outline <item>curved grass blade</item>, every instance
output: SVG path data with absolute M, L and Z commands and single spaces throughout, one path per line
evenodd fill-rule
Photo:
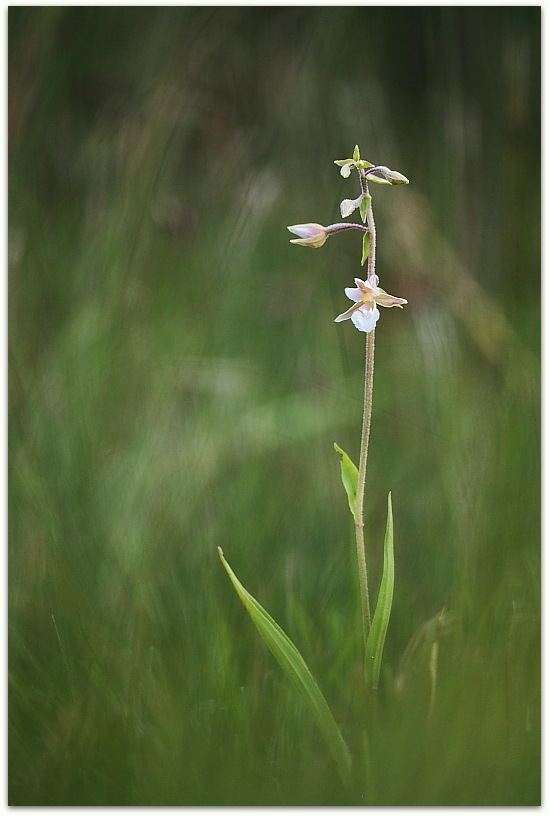
M 388 505 L 387 522 L 384 543 L 384 566 L 376 608 L 366 646 L 365 671 L 367 681 L 371 688 L 377 688 L 385 639 L 392 606 L 394 583 L 394 557 L 393 534 L 393 522 L 391 492 L 388 496 Z
M 291 681 L 310 710 L 323 736 L 338 767 L 343 783 L 347 788 L 350 780 L 351 756 L 324 697 L 300 653 L 277 623 L 241 584 L 224 557 L 222 549 L 218 547 L 220 559 L 237 593 L 265 642 Z
M 355 510 L 356 506 L 356 498 L 358 478 L 358 470 L 348 455 L 334 442 L 334 448 L 340 456 L 341 472 L 341 476 L 344 487 L 347 494 L 350 510 L 356 522 Z

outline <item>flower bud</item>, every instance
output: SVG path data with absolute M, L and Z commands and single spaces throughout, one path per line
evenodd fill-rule
M 356 208 L 357 205 L 355 200 L 346 199 L 341 202 L 340 207 L 341 217 L 345 218 L 352 214 Z
M 402 174 L 396 171 L 393 171 L 388 168 L 383 168 L 384 172 L 383 173 L 384 177 L 392 184 L 408 184 L 409 180 Z
M 340 204 L 340 208 L 341 216 L 345 218 L 352 214 L 356 208 L 358 208 L 363 200 L 367 195 L 363 192 L 354 200 L 347 199 L 343 200 Z
M 289 242 L 293 243 L 318 248 L 324 244 L 328 236 L 325 227 L 319 224 L 313 223 L 308 223 L 286 227 L 290 232 L 300 237 Z
M 385 183 L 389 183 L 393 185 L 400 184 L 408 184 L 409 180 L 402 174 L 396 171 L 391 170 L 387 167 L 383 166 L 376 166 L 371 170 L 380 176 L 381 176 Z M 370 180 L 380 182 L 374 175 L 370 175 Z

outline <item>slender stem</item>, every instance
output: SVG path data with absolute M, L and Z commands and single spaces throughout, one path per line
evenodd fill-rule
M 355 511 L 355 527 L 358 565 L 361 596 L 363 635 L 365 649 L 371 624 L 371 619 L 366 558 L 365 552 L 363 512 L 365 481 L 372 411 L 374 363 L 375 339 L 375 329 L 366 334 L 365 375 L 363 416 Z M 375 273 L 376 232 L 371 203 L 367 213 L 367 222 L 370 233 L 370 249 L 368 259 L 368 278 Z M 363 192 L 368 195 L 367 178 L 360 173 L 360 179 Z
M 350 223 L 339 223 L 333 224 L 325 228 L 325 232 L 329 235 L 338 232 L 351 229 L 357 229 L 364 232 L 368 232 L 369 228 L 361 224 L 349 222 Z
M 368 259 L 368 276 L 375 274 L 376 256 L 376 231 L 371 202 L 367 212 L 367 224 L 370 231 L 370 247 Z M 368 184 L 366 178 L 361 179 L 361 184 L 364 184 L 364 190 L 367 195 L 369 194 L 368 189 Z

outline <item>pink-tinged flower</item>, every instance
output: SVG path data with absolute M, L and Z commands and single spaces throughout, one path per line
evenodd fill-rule
M 357 329 L 367 333 L 373 330 L 379 318 L 379 312 L 377 305 L 388 307 L 396 306 L 400 308 L 408 302 L 404 299 L 392 296 L 379 287 L 379 279 L 374 273 L 365 281 L 355 278 L 356 288 L 345 288 L 346 296 L 355 303 L 345 312 L 334 319 L 336 323 L 350 318 Z
M 289 242 L 293 243 L 313 247 L 321 247 L 325 242 L 328 236 L 326 228 L 316 223 L 303 224 L 291 226 L 286 228 L 292 233 L 300 237 Z

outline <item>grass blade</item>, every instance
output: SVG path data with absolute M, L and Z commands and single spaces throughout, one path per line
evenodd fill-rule
M 341 476 L 344 487 L 347 494 L 350 510 L 356 522 L 355 512 L 358 477 L 358 470 L 348 455 L 334 442 L 334 448 L 340 456 L 341 472 Z
M 366 647 L 365 670 L 367 681 L 372 688 L 377 688 L 385 639 L 392 606 L 394 583 L 394 557 L 393 534 L 393 522 L 391 493 L 388 493 L 388 506 L 387 521 L 384 545 L 384 566 L 377 603 Z
M 350 781 L 351 759 L 350 754 L 324 697 L 299 651 L 277 623 L 241 584 L 224 557 L 222 549 L 218 547 L 220 559 L 236 591 L 265 642 L 291 681 L 310 710 L 323 736 L 338 767 L 343 783 L 347 787 Z

